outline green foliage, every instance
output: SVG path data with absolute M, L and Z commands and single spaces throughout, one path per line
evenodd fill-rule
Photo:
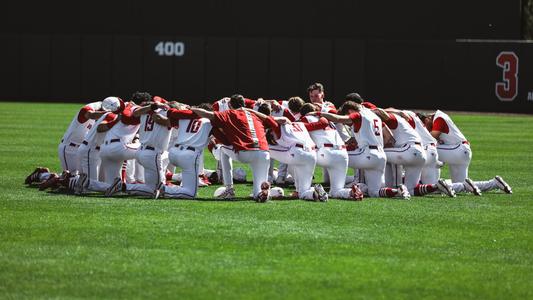
M 37 165 L 59 169 L 55 147 L 79 105 L 0 103 L 3 114 L 0 125 L 0 190 L 0 295 L 4 298 L 168 298 L 176 299 L 249 298 L 300 298 L 311 299 L 353 298 L 516 299 L 532 298 L 533 266 L 533 222 L 532 181 L 533 118 L 521 116 L 451 115 L 472 143 L 474 155 L 470 173 L 473 179 L 488 179 L 497 174 L 504 176 L 514 188 L 513 196 L 491 191 L 480 197 L 461 195 L 454 199 L 437 196 L 415 198 L 410 201 L 367 199 L 360 203 L 336 200 L 325 203 L 282 201 L 260 204 L 247 200 L 230 202 L 210 200 L 215 187 L 200 189 L 200 196 L 206 200 L 186 201 L 127 198 L 79 197 L 42 192 L 23 186 L 24 177 Z M 238 193 L 243 197 L 251 192 L 250 185 L 238 185 Z M 213 160 L 206 154 L 206 165 L 213 168 Z

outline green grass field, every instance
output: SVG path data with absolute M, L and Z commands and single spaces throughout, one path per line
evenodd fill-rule
M 261 204 L 250 201 L 210 201 L 215 187 L 200 189 L 200 201 L 155 200 L 135 198 L 80 197 L 42 192 L 23 186 L 24 177 L 37 166 L 42 165 L 58 170 L 57 145 L 65 129 L 80 105 L 0 103 L 2 114 L 0 121 L 0 247 L 0 298 L 171 298 L 175 299 L 246 298 L 281 298 L 328 299 L 341 298 L 518 299 L 533 298 L 533 117 L 522 116 L 451 115 L 472 144 L 474 155 L 469 177 L 480 180 L 502 175 L 511 185 L 515 194 L 487 193 L 480 197 L 461 195 L 454 199 L 437 196 L 415 198 L 410 201 L 367 199 L 360 203 L 336 200 L 323 203 L 296 201 L 279 201 Z M 250 194 L 251 186 L 237 186 L 239 196 Z M 206 167 L 213 167 L 213 160 L 206 154 Z

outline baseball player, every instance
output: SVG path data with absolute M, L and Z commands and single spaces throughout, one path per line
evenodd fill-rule
M 320 127 L 324 124 L 316 124 L 297 122 L 292 122 L 284 117 L 275 117 L 269 116 L 271 113 L 269 104 L 264 104 L 255 112 L 265 123 L 270 125 L 270 132 L 272 139 L 269 149 L 271 157 L 291 167 L 294 173 L 295 183 L 296 190 L 300 199 L 327 202 L 329 197 L 320 183 L 311 188 L 316 161 L 316 146 L 307 130 L 316 127 Z M 273 119 L 277 122 L 265 122 L 269 118 Z
M 224 136 L 231 145 L 221 147 L 221 160 L 223 175 L 223 180 L 227 190 L 219 197 L 230 199 L 235 197 L 233 186 L 232 168 L 230 158 L 250 165 L 253 173 L 253 198 L 259 202 L 267 202 L 270 198 L 270 185 L 267 180 L 268 178 L 268 170 L 270 163 L 270 156 L 268 150 L 268 145 L 265 136 L 265 131 L 262 122 L 256 115 L 249 111 L 244 109 L 245 105 L 245 98 L 241 95 L 233 95 L 229 101 L 229 110 L 221 112 L 211 112 L 198 108 L 191 108 L 191 110 L 199 116 L 210 120 L 213 127 L 217 128 L 224 133 Z
M 58 147 L 58 153 L 60 160 L 62 169 L 70 171 L 72 174 L 79 170 L 79 165 L 77 157 L 77 152 L 78 148 L 83 141 L 87 133 L 92 127 L 96 119 L 100 118 L 105 112 L 102 108 L 102 101 L 90 103 L 81 108 L 71 122 L 67 130 L 63 136 Z
M 481 195 L 481 192 L 495 189 L 499 189 L 511 195 L 513 189 L 505 182 L 501 176 L 496 176 L 492 179 L 487 181 L 472 181 L 468 176 L 468 169 L 472 155 L 470 144 L 466 138 L 447 114 L 437 109 L 436 113 L 426 115 L 419 114 L 426 127 L 433 137 L 439 141 L 437 149 L 439 160 L 449 165 L 451 179 L 453 183 L 462 183 L 466 190 L 476 195 Z
M 379 108 L 372 110 L 382 119 L 392 132 L 394 136 L 394 147 L 384 149 L 387 156 L 387 161 L 393 165 L 392 180 L 396 186 L 402 183 L 402 178 L 411 195 L 420 196 L 431 193 L 439 190 L 450 197 L 455 197 L 455 193 L 452 187 L 444 180 L 438 180 L 437 184 L 419 184 L 422 170 L 426 162 L 426 154 L 422 147 L 422 140 L 411 124 L 414 124 L 414 119 L 407 115 L 408 120 Z M 405 178 L 402 177 L 402 167 L 405 171 Z
M 149 102 L 152 98 L 150 94 L 146 93 L 137 92 L 132 95 L 132 101 L 126 103 L 119 122 L 108 131 L 101 146 L 100 155 L 104 173 L 105 182 L 109 184 L 113 184 L 116 178 L 125 177 L 121 172 L 124 161 L 134 159 L 139 148 L 137 144 L 132 143 L 134 137 L 140 127 L 140 116 L 145 112 L 151 110 L 150 106 L 141 107 L 135 104 L 135 100 L 140 103 L 145 102 Z
M 350 125 L 353 134 L 357 140 L 358 148 L 349 152 L 349 163 L 351 168 L 364 170 L 363 175 L 360 179 L 363 183 L 359 184 L 362 191 L 367 195 L 371 197 L 387 197 L 391 198 L 396 197 L 404 199 L 410 199 L 410 194 L 408 190 L 404 185 L 400 185 L 396 188 L 385 187 L 385 177 L 386 155 L 383 150 L 384 142 L 384 132 L 382 123 L 380 118 L 370 110 L 364 108 L 359 104 L 352 101 L 344 102 L 341 108 L 341 115 L 321 112 L 319 115 L 331 121 Z
M 190 110 L 186 109 L 185 105 L 175 109 L 173 108 L 168 111 L 167 117 L 161 116 L 156 117 L 168 127 L 176 127 L 178 132 L 177 137 L 169 151 L 169 158 L 171 163 L 181 168 L 182 170 L 181 186 L 160 185 L 159 190 L 159 196 L 170 198 L 184 198 L 188 199 L 195 198 L 197 194 L 198 182 L 198 178 L 200 170 L 200 162 L 203 152 L 209 141 L 210 132 L 212 128 L 210 120 L 206 118 L 200 118 Z M 211 105 L 207 104 L 202 104 L 197 107 L 209 111 Z
M 145 101 L 144 106 L 138 108 L 132 113 L 140 118 L 139 139 L 141 145 L 139 150 L 135 152 L 135 159 L 144 167 L 144 183 L 124 183 L 120 177 L 116 177 L 113 183 L 104 194 L 107 196 L 111 196 L 120 191 L 135 195 L 156 196 L 160 184 L 165 182 L 165 166 L 163 164 L 163 157 L 168 148 L 171 127 L 167 126 L 165 123 L 161 124 L 155 121 L 157 119 L 157 115 L 166 116 L 167 110 L 166 101 L 159 100 L 154 102 Z M 122 153 L 129 153 L 125 151 Z
M 358 186 L 353 184 L 350 189 L 344 188 L 348 163 L 348 154 L 344 143 L 336 129 L 335 125 L 327 120 L 320 117 L 320 112 L 316 112 L 314 105 L 307 103 L 302 108 L 300 112 L 303 117 L 299 120 L 304 123 L 310 123 L 321 122 L 323 126 L 308 129 L 310 135 L 317 147 L 317 165 L 327 169 L 330 185 L 329 197 L 343 199 L 362 200 L 361 193 Z
M 102 102 L 102 107 L 107 111 L 113 111 L 106 113 L 100 117 L 86 135 L 77 152 L 80 166 L 80 176 L 74 187 L 74 193 L 78 195 L 82 194 L 84 190 L 89 188 L 89 180 L 92 180 L 91 190 L 95 191 L 104 192 L 109 186 L 109 185 L 99 181 L 99 175 L 101 159 L 99 154 L 101 145 L 103 142 L 106 132 L 116 124 L 119 120 L 117 113 L 121 112 L 124 107 L 124 103 L 120 98 L 114 97 L 108 97 Z

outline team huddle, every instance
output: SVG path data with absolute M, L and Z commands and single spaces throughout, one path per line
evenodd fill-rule
M 63 171 L 57 174 L 44 167 L 38 167 L 25 180 L 26 184 L 38 184 L 40 190 L 61 189 L 77 195 L 99 192 L 109 197 L 119 193 L 157 198 L 193 199 L 197 197 L 199 187 L 222 182 L 213 197 L 232 200 L 236 197 L 234 183 L 246 180 L 244 169 L 233 169 L 233 161 L 248 164 L 252 173 L 252 198 L 258 202 L 265 202 L 272 198 L 293 198 L 324 202 L 331 198 L 360 201 L 365 197 L 382 197 L 403 199 L 430 194 L 442 194 L 453 198 L 458 193 L 470 193 L 479 196 L 485 191 L 498 190 L 511 194 L 511 188 L 499 175 L 487 181 L 474 181 L 468 177 L 468 169 L 472 156 L 469 142 L 447 114 L 438 110 L 430 115 L 392 108 L 381 109 L 356 93 L 348 94 L 338 109 L 330 102 L 324 100 L 324 88 L 319 82 L 308 87 L 309 99 L 308 103 L 298 96 L 283 100 L 249 99 L 237 94 L 214 102 L 193 106 L 141 92 L 134 93 L 128 103 L 117 97 L 108 97 L 101 101 L 87 104 L 76 114 L 58 146 L 58 153 Z M 205 169 L 203 160 L 206 147 L 218 162 L 215 170 Z M 323 168 L 324 182 L 329 184 L 329 192 L 320 184 L 313 184 L 316 166 Z M 441 168 L 447 164 L 452 180 L 440 178 Z M 295 192 L 286 196 L 282 187 L 294 184 Z M 352 168 L 354 176 L 347 176 Z

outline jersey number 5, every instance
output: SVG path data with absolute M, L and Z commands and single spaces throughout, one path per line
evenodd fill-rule
M 372 120 L 374 121 L 374 126 L 373 124 L 374 133 L 376 136 L 380 136 L 382 134 L 380 133 L 379 120 L 377 119 Z
M 502 51 L 497 57 L 496 60 L 496 65 L 503 69 L 503 82 L 497 82 L 495 86 L 495 91 L 496 95 L 500 101 L 512 101 L 516 98 L 518 91 L 518 74 L 519 60 L 516 54 L 513 52 Z

